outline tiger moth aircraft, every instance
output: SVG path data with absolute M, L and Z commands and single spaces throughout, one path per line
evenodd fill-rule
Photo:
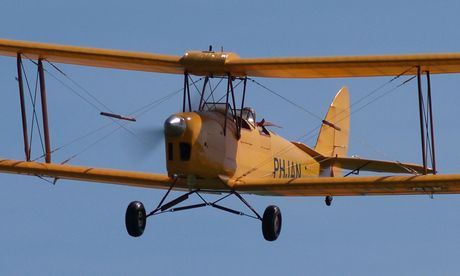
M 426 126 L 432 126 L 432 119 L 424 116 L 422 103 L 424 97 L 421 86 L 422 75 L 426 75 L 429 84 L 430 74 L 460 73 L 460 53 L 371 56 L 266 58 L 241 58 L 233 53 L 210 51 L 190 51 L 181 56 L 175 56 L 38 43 L 0 39 L 0 55 L 16 57 L 23 129 L 25 161 L 0 159 L 0 172 L 36 176 L 54 179 L 67 179 L 161 189 L 167 190 L 157 208 L 147 213 L 142 202 L 134 201 L 127 208 L 125 219 L 127 231 L 132 236 L 137 237 L 143 234 L 148 217 L 160 213 L 185 210 L 209 206 L 231 213 L 252 217 L 261 221 L 263 237 L 270 242 L 276 240 L 280 234 L 282 221 L 280 209 L 275 205 L 268 206 L 262 216 L 240 195 L 247 194 L 270 196 L 322 196 L 326 198 L 326 205 L 331 205 L 332 196 L 442 194 L 460 194 L 460 174 L 441 175 L 436 173 L 435 161 L 428 169 L 426 147 L 434 157 L 434 144 L 427 148 L 425 138 L 434 134 Z M 182 112 L 171 115 L 164 123 L 164 130 L 167 174 L 159 174 L 87 167 L 52 163 L 43 65 L 44 61 L 48 62 L 184 75 Z M 276 78 L 330 78 L 388 76 L 398 76 L 402 74 L 416 76 L 419 84 L 420 114 L 423 165 L 347 157 L 350 118 L 350 107 L 347 87 L 343 87 L 334 98 L 322 123 L 315 147 L 311 148 L 300 142 L 289 142 L 267 128 L 275 125 L 263 120 L 257 122 L 255 110 L 245 106 L 246 84 L 249 77 Z M 31 161 L 25 108 L 22 62 L 24 58 L 32 61 L 38 66 L 42 113 L 42 125 L 45 146 L 44 163 Z M 199 104 L 192 107 L 190 80 L 193 75 L 203 79 Z M 249 215 L 222 205 L 221 201 L 229 196 L 236 196 L 248 209 Z M 213 79 L 218 79 L 224 88 L 223 97 L 217 100 L 212 95 L 215 89 L 208 84 Z M 198 196 L 202 203 L 186 205 L 182 203 L 193 194 Z M 135 119 L 107 112 L 102 114 L 117 120 L 131 120 Z M 171 190 L 184 192 L 175 200 L 166 200 Z M 389 173 L 375 176 L 355 176 L 362 171 Z M 221 195 L 217 201 L 204 200 L 203 194 Z M 431 92 L 428 84 L 428 102 L 431 115 Z M 344 170 L 351 171 L 342 176 Z

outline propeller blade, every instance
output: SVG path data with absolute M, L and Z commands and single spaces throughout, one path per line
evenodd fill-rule
M 133 128 L 128 132 L 123 132 L 122 136 L 125 154 L 136 163 L 145 161 L 148 158 L 153 154 L 159 154 L 165 157 L 164 148 L 164 130 L 162 126 L 160 127 L 156 127 Z

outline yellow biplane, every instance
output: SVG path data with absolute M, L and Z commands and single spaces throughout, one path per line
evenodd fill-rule
M 142 202 L 134 201 L 127 208 L 125 220 L 128 233 L 136 238 L 144 233 L 147 217 L 163 212 L 184 210 L 208 206 L 239 215 L 246 214 L 223 206 L 218 202 L 231 195 L 236 195 L 254 214 L 248 216 L 261 220 L 263 236 L 267 241 L 277 240 L 281 230 L 281 211 L 276 205 L 268 206 L 261 217 L 240 195 L 249 194 L 272 196 L 325 196 L 327 205 L 331 204 L 332 196 L 359 195 L 377 195 L 446 194 L 460 193 L 460 174 L 446 175 L 437 175 L 434 163 L 432 170 L 426 165 L 425 138 L 425 117 L 421 114 L 423 165 L 417 165 L 394 162 L 347 157 L 350 107 L 347 87 L 343 87 L 335 97 L 322 124 L 316 146 L 311 148 L 299 142 L 289 142 L 268 129 L 273 124 L 262 120 L 257 122 L 255 110 L 245 106 L 246 84 L 248 77 L 287 78 L 324 78 L 413 75 L 418 76 L 421 97 L 420 79 L 422 74 L 439 74 L 460 72 L 460 54 L 432 54 L 373 56 L 274 58 L 241 58 L 233 53 L 211 51 L 190 51 L 181 56 L 174 56 L 27 42 L 0 39 L 0 54 L 17 58 L 19 88 L 23 118 L 26 161 L 0 159 L 0 172 L 35 176 L 97 182 L 168 190 L 157 208 L 147 214 Z M 51 153 L 43 65 L 42 61 L 121 69 L 184 75 L 182 112 L 171 115 L 164 123 L 167 174 L 158 174 L 67 165 L 51 163 Z M 30 161 L 25 113 L 21 67 L 23 57 L 37 62 L 40 81 L 45 147 L 45 163 Z M 192 107 L 189 79 L 191 75 L 204 77 L 199 104 Z M 218 100 L 210 96 L 213 92 L 207 85 L 212 78 L 218 78 L 226 87 L 224 97 Z M 197 194 L 204 203 L 175 207 L 193 194 Z M 381 176 L 350 176 L 361 171 L 369 171 L 392 174 Z M 170 190 L 183 191 L 183 195 L 164 204 Z M 200 196 L 206 193 L 225 195 L 212 203 Z M 105 112 L 104 115 L 118 119 L 133 120 L 135 119 Z M 234 82 L 238 82 L 240 102 L 236 103 L 235 96 L 237 88 Z M 342 176 L 343 170 L 349 170 L 348 175 Z M 399 177 L 395 173 L 406 174 Z

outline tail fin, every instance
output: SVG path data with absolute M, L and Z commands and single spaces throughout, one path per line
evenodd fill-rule
M 323 122 L 317 142 L 314 150 L 327 157 L 346 157 L 348 148 L 349 136 L 350 118 L 349 99 L 348 88 L 344 86 L 337 94 L 332 102 L 325 119 Z M 343 169 L 339 167 L 331 168 L 331 176 L 341 176 Z

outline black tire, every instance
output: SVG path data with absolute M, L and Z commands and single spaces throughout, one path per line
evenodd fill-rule
M 141 236 L 143 233 L 146 226 L 146 214 L 144 206 L 141 202 L 137 201 L 132 201 L 129 205 L 127 209 L 125 218 L 126 228 L 130 236 L 137 237 Z
M 264 238 L 268 241 L 275 241 L 278 237 L 281 231 L 282 219 L 280 209 L 276 206 L 272 205 L 267 207 L 264 213 L 262 221 L 262 230 Z
M 326 196 L 325 201 L 327 206 L 331 206 L 332 200 L 333 200 L 333 196 Z

